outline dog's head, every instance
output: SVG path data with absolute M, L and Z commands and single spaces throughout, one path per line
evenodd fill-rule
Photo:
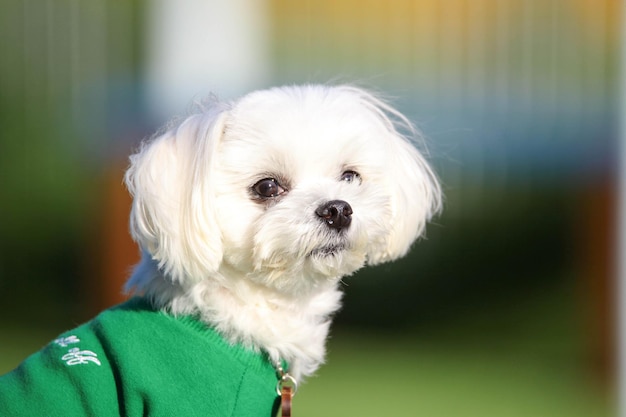
M 183 286 L 206 279 L 227 280 L 231 277 L 243 278 L 285 294 L 304 294 L 329 284 L 367 264 L 376 264 L 402 257 L 424 229 L 426 221 L 439 209 L 441 202 L 440 188 L 435 176 L 420 153 L 396 128 L 398 123 L 408 123 L 402 115 L 369 93 L 354 87 L 303 86 L 278 88 L 254 92 L 231 104 L 215 104 L 205 111 L 191 116 L 175 127 L 144 145 L 132 159 L 125 181 L 134 198 L 131 220 L 132 235 L 166 278 Z M 130 284 L 140 289 L 147 284 L 140 279 Z

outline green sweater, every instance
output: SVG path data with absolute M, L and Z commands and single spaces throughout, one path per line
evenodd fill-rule
M 135 298 L 129 302 L 105 311 L 91 321 L 62 335 L 26 360 L 16 369 L 0 378 L 0 416 L 35 416 L 58 417 L 87 416 L 154 416 L 175 417 L 198 416 L 276 416 L 279 399 L 275 391 L 277 380 L 276 372 L 265 355 L 229 344 L 214 331 L 192 317 L 176 318 L 153 309 L 145 299 Z

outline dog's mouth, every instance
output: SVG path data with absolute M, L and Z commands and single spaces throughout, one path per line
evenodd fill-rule
M 308 256 L 315 257 L 324 257 L 333 256 L 346 249 L 346 244 L 331 244 L 329 245 L 323 246 L 319 248 L 314 249 Z

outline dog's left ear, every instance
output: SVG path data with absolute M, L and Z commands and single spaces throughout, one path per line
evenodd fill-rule
M 181 123 L 143 145 L 139 151 L 131 157 L 131 164 L 124 179 L 133 199 L 131 218 L 131 234 L 144 251 L 142 262 L 126 286 L 141 291 L 152 278 L 140 274 L 147 264 L 154 263 L 161 273 L 174 282 L 196 281 L 218 269 L 223 255 L 220 229 L 211 206 L 213 202 L 212 171 L 214 154 L 223 134 L 226 112 L 211 108 L 203 113 L 190 116 Z
M 386 149 L 388 170 L 385 174 L 390 195 L 391 215 L 389 222 L 390 231 L 383 246 L 374 248 L 368 255 L 368 263 L 371 265 L 394 260 L 405 255 L 414 241 L 424 233 L 427 221 L 440 211 L 442 206 L 442 193 L 438 178 L 424 157 L 408 139 L 398 131 L 398 127 L 403 127 L 414 136 L 419 136 L 415 129 L 405 116 L 389 105 L 367 92 L 355 89 L 360 96 L 361 102 L 366 105 L 383 126 Z
M 393 132 L 392 149 L 390 171 L 387 176 L 393 191 L 391 195 L 392 208 L 391 232 L 388 238 L 386 251 L 383 258 L 378 262 L 384 262 L 396 259 L 405 255 L 414 241 L 424 234 L 426 223 L 442 209 L 442 193 L 438 179 L 427 162 L 414 146 L 396 132 Z

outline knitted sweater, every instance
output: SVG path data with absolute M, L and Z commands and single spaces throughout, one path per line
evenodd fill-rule
M 231 346 L 213 330 L 192 317 L 176 318 L 153 309 L 145 299 L 135 298 L 129 302 L 105 311 L 91 321 L 62 335 L 26 360 L 16 369 L 0 378 L 0 416 L 23 416 L 71 417 L 76 416 L 162 416 L 167 417 L 206 416 L 275 416 L 279 404 L 275 389 L 277 381 L 276 372 L 264 355 L 239 346 Z

